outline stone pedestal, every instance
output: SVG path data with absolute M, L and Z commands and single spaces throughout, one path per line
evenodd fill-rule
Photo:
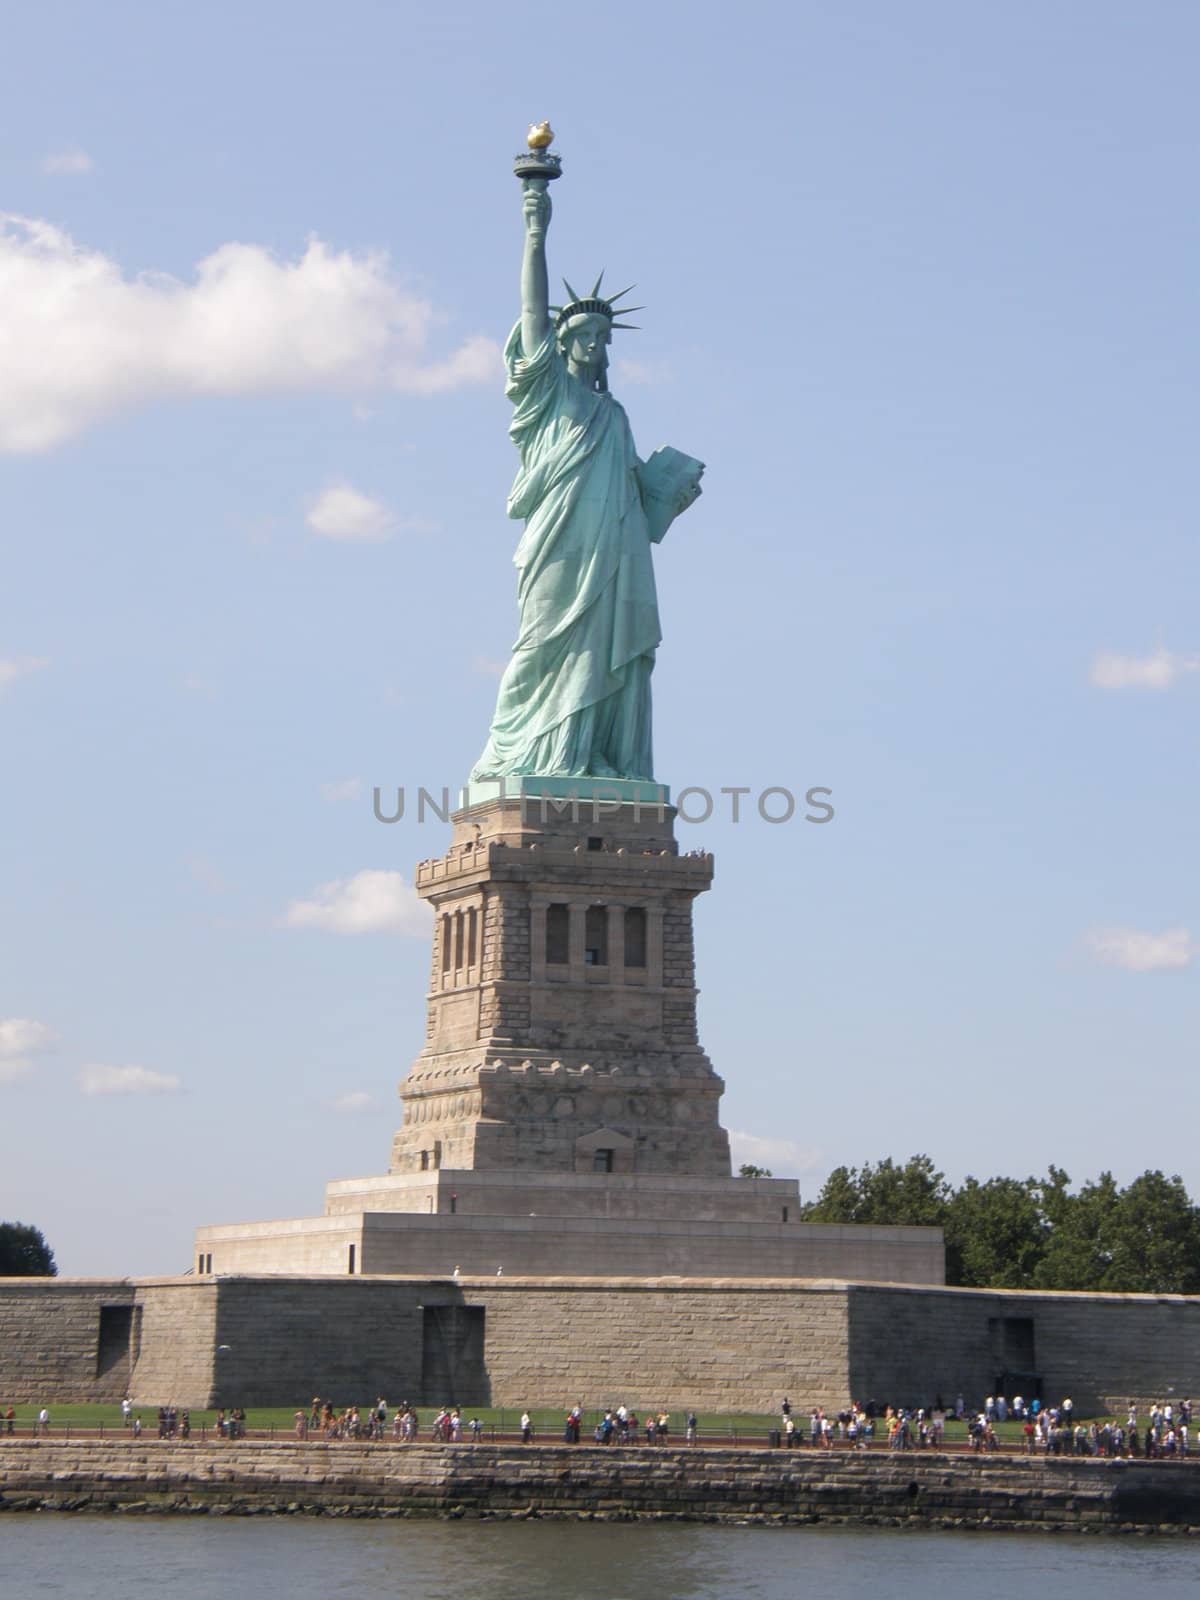
M 853 1278 L 938 1284 L 944 1281 L 942 1235 L 937 1229 L 847 1227 L 804 1223 L 796 1180 L 734 1178 L 718 1108 L 723 1085 L 697 1040 L 692 903 L 713 882 L 712 856 L 677 848 L 673 809 L 653 786 L 533 780 L 527 793 L 479 799 L 457 814 L 447 854 L 419 864 L 415 886 L 436 913 L 425 1044 L 399 1089 L 405 1112 L 387 1175 L 331 1182 L 323 1216 L 200 1228 L 195 1239 L 198 1273 L 301 1273 L 316 1278 L 431 1274 L 451 1282 L 473 1274 L 521 1280 L 532 1292 L 566 1272 L 607 1283 L 622 1275 L 700 1280 Z
M 615 785 L 558 784 L 554 798 L 545 797 L 540 780 L 528 780 L 524 792 L 478 803 L 454 816 L 454 838 L 445 856 L 419 864 L 415 887 L 436 913 L 425 1045 L 400 1089 L 405 1121 L 394 1137 L 390 1171 L 395 1174 L 452 1169 L 729 1177 L 728 1139 L 717 1118 L 722 1082 L 697 1040 L 692 902 L 713 880 L 712 856 L 678 851 L 672 807 Z

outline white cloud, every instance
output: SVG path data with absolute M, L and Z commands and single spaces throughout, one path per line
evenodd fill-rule
M 1181 970 L 1190 966 L 1198 951 L 1197 943 L 1185 927 L 1172 928 L 1156 934 L 1124 927 L 1110 927 L 1090 931 L 1084 939 L 1095 961 L 1137 972 Z
M 1093 686 L 1106 689 L 1147 689 L 1161 691 L 1169 689 L 1186 674 L 1200 671 L 1200 656 L 1184 656 L 1160 646 L 1147 656 L 1124 655 L 1113 652 L 1101 652 L 1093 661 L 1089 676 Z
M 365 1091 L 359 1090 L 343 1094 L 332 1102 L 332 1109 L 342 1114 L 361 1114 L 378 1109 L 378 1103 L 374 1096 Z
M 237 395 L 295 390 L 392 388 L 425 395 L 496 378 L 499 358 L 494 341 L 472 335 L 446 358 L 430 358 L 428 345 L 438 319 L 432 305 L 403 285 L 382 253 L 355 256 L 312 238 L 300 259 L 285 262 L 253 243 L 226 242 L 198 263 L 189 282 L 156 272 L 127 277 L 113 258 L 76 244 L 70 236 L 47 221 L 0 212 L 0 346 L 5 352 L 0 398 L 0 451 L 19 453 L 48 449 L 115 413 L 165 398 L 200 395 Z
M 91 156 L 78 147 L 69 147 L 51 153 L 44 157 L 41 163 L 42 172 L 49 175 L 62 175 L 73 176 L 90 174 L 95 168 L 95 163 Z
M 429 910 L 397 871 L 367 869 L 352 876 L 319 885 L 311 899 L 291 901 L 281 921 L 284 926 L 302 928 L 308 927 L 346 934 L 392 931 L 419 936 L 427 935 L 429 926 Z
M 362 780 L 357 776 L 337 782 L 329 782 L 321 784 L 321 794 L 323 799 L 330 803 L 335 803 L 352 800 L 358 798 L 362 791 Z
M 53 1050 L 58 1042 L 58 1035 L 47 1025 L 32 1019 L 18 1018 L 0 1018 L 0 1084 L 12 1082 L 29 1075 L 33 1067 L 32 1057 Z
M 387 538 L 396 526 L 396 518 L 383 502 L 366 495 L 347 483 L 329 486 L 315 499 L 306 516 L 307 526 L 321 536 L 340 541 L 379 541 Z
M 20 678 L 45 668 L 48 664 L 48 658 L 26 656 L 18 657 L 0 658 L 0 694 Z
M 0 1061 L 44 1052 L 53 1048 L 57 1041 L 58 1035 L 45 1024 L 31 1019 L 8 1018 L 0 1020 Z
M 735 1172 L 743 1163 L 766 1167 L 776 1176 L 795 1177 L 801 1175 L 809 1175 L 819 1170 L 823 1157 L 823 1151 L 816 1147 L 802 1145 L 794 1141 L 776 1137 L 756 1135 L 748 1132 L 730 1129 L 729 1134 L 732 1162 Z
M 88 1064 L 81 1069 L 77 1079 L 82 1093 L 87 1096 L 174 1093 L 181 1089 L 181 1081 L 177 1076 L 160 1073 L 137 1065 L 120 1067 L 101 1064 Z

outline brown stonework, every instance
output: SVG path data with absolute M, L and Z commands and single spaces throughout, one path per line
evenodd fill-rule
M 405 1122 L 394 1138 L 390 1171 L 400 1174 L 439 1169 L 575 1171 L 603 1170 L 726 1178 L 730 1171 L 727 1137 L 717 1118 L 723 1084 L 698 1043 L 692 903 L 712 883 L 712 856 L 680 853 L 673 834 L 673 809 L 625 805 L 599 813 L 585 800 L 576 817 L 517 799 L 492 802 L 455 815 L 452 845 L 443 857 L 420 864 L 415 886 L 436 912 L 425 1045 L 400 1089 Z

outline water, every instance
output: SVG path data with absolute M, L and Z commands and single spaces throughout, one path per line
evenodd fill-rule
M 6 1600 L 39 1600 L 60 1595 L 77 1600 L 131 1600 L 168 1595 L 174 1600 L 333 1600 L 364 1595 L 416 1600 L 444 1594 L 459 1600 L 834 1600 L 871 1594 L 969 1594 L 973 1600 L 1022 1600 L 1030 1593 L 1046 1593 L 1058 1600 L 1094 1600 L 1099 1592 L 1146 1594 L 1157 1600 L 1193 1600 L 1200 1591 L 1200 1550 L 1183 1539 L 901 1531 L 845 1528 L 745 1528 L 704 1525 L 354 1521 L 0 1514 L 0 1591 Z

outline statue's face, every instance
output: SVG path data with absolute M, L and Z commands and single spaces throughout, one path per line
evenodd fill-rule
M 611 340 L 611 330 L 607 318 L 597 314 L 590 314 L 572 320 L 563 337 L 563 351 L 569 363 L 573 368 L 595 373 L 604 363 L 606 347 Z

